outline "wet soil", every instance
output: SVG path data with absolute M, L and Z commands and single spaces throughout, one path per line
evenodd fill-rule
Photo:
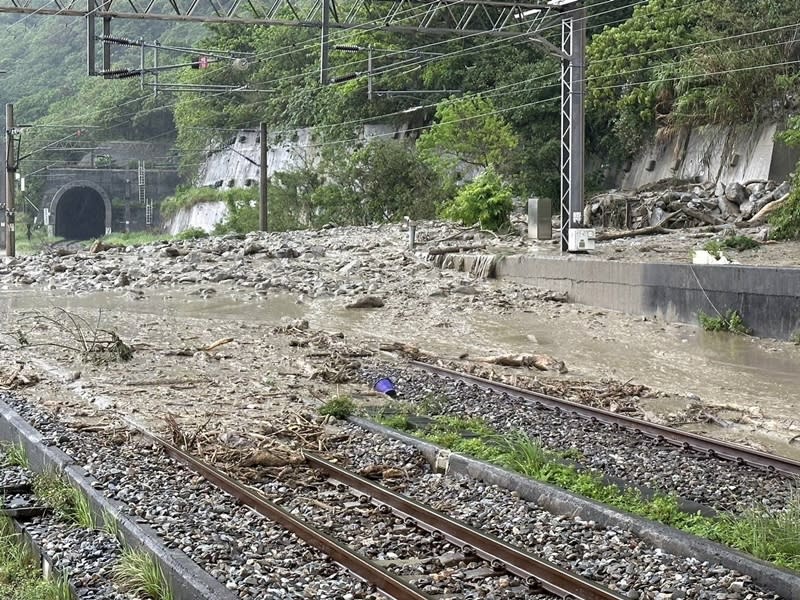
M 293 415 L 313 413 L 333 395 L 347 393 L 362 402 L 374 402 L 376 394 L 346 373 L 362 361 L 405 359 L 379 350 L 387 342 L 409 343 L 435 356 L 467 367 L 477 357 L 542 351 L 566 362 L 567 374 L 491 366 L 496 372 L 552 382 L 570 382 L 598 387 L 629 381 L 650 386 L 655 392 L 632 399 L 646 417 L 800 459 L 800 422 L 797 390 L 800 383 L 800 347 L 784 342 L 703 332 L 691 326 L 659 322 L 578 305 L 543 302 L 519 311 L 484 310 L 446 297 L 426 302 L 424 308 L 407 303 L 357 311 L 345 309 L 345 298 L 300 299 L 290 293 L 243 299 L 240 290 L 220 285 L 216 294 L 204 296 L 197 285 L 181 285 L 166 289 L 148 290 L 144 298 L 119 290 L 76 295 L 27 289 L 9 289 L 2 293 L 0 372 L 3 380 L 18 369 L 35 383 L 24 385 L 18 379 L 5 385 L 45 404 L 87 427 L 104 427 L 110 414 L 130 414 L 160 429 L 166 414 L 173 414 L 187 431 L 213 422 L 214 429 L 240 431 L 261 423 L 291 419 Z M 31 314 L 62 315 L 60 309 L 115 332 L 136 350 L 132 361 L 124 362 L 87 360 L 80 352 L 80 334 L 49 321 L 33 323 Z M 23 332 L 29 345 L 19 346 L 19 331 Z M 308 320 L 307 331 L 297 319 Z

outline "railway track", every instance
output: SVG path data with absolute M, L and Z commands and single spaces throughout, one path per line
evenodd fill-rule
M 375 502 L 432 534 L 435 539 L 444 539 L 459 546 L 467 554 L 473 554 L 489 562 L 495 571 L 507 571 L 520 577 L 532 593 L 546 591 L 560 598 L 580 600 L 622 600 L 622 597 L 599 585 L 576 575 L 429 508 L 422 504 L 346 470 L 318 456 L 306 454 L 307 464 L 360 495 L 362 502 Z M 260 514 L 276 522 L 380 590 L 385 596 L 398 600 L 425 600 L 431 597 L 355 553 L 345 546 L 293 516 L 289 512 L 231 478 L 215 467 L 195 457 L 128 420 L 131 426 L 164 449 L 169 456 L 187 466 L 213 484 Z
M 397 377 L 406 407 L 413 411 L 418 405 L 424 413 L 433 397 L 436 414 L 479 419 L 501 436 L 520 432 L 555 455 L 566 453 L 577 468 L 591 471 L 618 485 L 636 487 L 646 495 L 658 494 L 678 497 L 685 511 L 693 513 L 699 510 L 707 515 L 726 512 L 741 513 L 750 508 L 780 511 L 795 502 L 797 480 L 795 461 L 737 445 L 670 428 L 531 391 L 429 365 L 415 363 L 406 369 L 367 369 L 361 373 L 368 380 L 378 375 Z
M 416 361 L 411 361 L 413 366 L 436 375 L 464 382 L 503 395 L 516 397 L 536 407 L 573 415 L 595 422 L 600 422 L 645 436 L 659 442 L 667 443 L 684 450 L 693 450 L 711 457 L 747 465 L 770 472 L 777 472 L 790 477 L 800 477 L 800 462 L 783 457 L 762 452 L 745 446 L 722 441 L 601 409 L 493 381 L 445 368 Z
M 480 598 L 542 600 L 555 596 L 617 598 L 638 594 L 642 599 L 677 589 L 698 600 L 713 600 L 734 584 L 751 597 L 778 599 L 778 595 L 763 590 L 734 570 L 665 553 L 622 529 L 608 529 L 589 521 L 554 515 L 499 489 L 459 476 L 443 476 L 434 472 L 414 448 L 344 424 L 345 436 L 326 449 L 336 457 L 338 465 L 314 455 L 308 462 L 273 471 L 250 473 L 246 491 L 266 498 L 329 538 L 342 539 L 369 561 L 390 572 L 390 585 L 411 583 L 413 596 L 403 596 L 403 587 L 394 588 L 395 597 Z M 183 551 L 235 597 L 258 600 L 301 597 L 373 599 L 379 596 L 358 577 L 352 575 L 283 528 L 247 509 L 247 505 L 211 485 L 206 475 L 200 475 L 164 453 L 160 446 L 115 424 L 108 433 L 80 431 L 17 401 L 14 406 L 37 425 L 46 444 L 56 444 L 98 479 L 93 489 L 120 503 L 125 514 L 155 531 L 167 547 Z M 533 584 L 542 583 L 541 574 L 525 563 L 528 554 L 541 558 L 590 582 L 590 593 L 611 585 L 610 596 L 582 596 L 554 579 L 537 589 Z M 384 488 L 352 473 L 377 464 L 406 472 L 403 478 L 383 484 L 415 501 L 388 508 Z M 410 522 L 417 505 L 434 507 L 469 527 L 454 532 L 430 533 L 442 523 Z M 517 549 L 514 564 L 503 566 L 499 550 L 467 536 L 476 535 L 474 527 Z M 228 455 L 223 447 L 204 448 L 204 456 L 213 456 L 215 448 Z

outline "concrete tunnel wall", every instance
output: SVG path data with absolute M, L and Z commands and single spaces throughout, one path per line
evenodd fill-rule
M 100 186 L 88 180 L 81 180 L 68 183 L 57 190 L 50 203 L 50 229 L 53 234 L 65 237 L 69 239 L 89 239 L 111 233 L 112 222 L 112 206 L 108 193 Z M 104 212 L 101 216 L 97 214 L 99 208 Z M 83 196 L 79 195 L 83 189 Z
M 699 311 L 716 317 L 716 310 L 723 314 L 729 310 L 737 310 L 755 335 L 787 340 L 800 329 L 800 268 L 755 267 L 736 265 L 704 265 L 661 263 L 631 263 L 576 259 L 572 257 L 546 259 L 523 256 L 509 256 L 498 259 L 495 272 L 498 278 L 520 279 L 533 286 L 567 293 L 570 301 L 635 314 L 657 317 L 667 321 L 697 324 Z

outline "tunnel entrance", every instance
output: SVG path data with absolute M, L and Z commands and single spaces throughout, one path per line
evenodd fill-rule
M 106 224 L 110 217 L 106 212 L 106 203 L 100 193 L 92 187 L 84 186 L 75 186 L 63 192 L 58 199 L 55 209 L 55 235 L 66 239 L 83 240 L 101 237 L 106 233 Z

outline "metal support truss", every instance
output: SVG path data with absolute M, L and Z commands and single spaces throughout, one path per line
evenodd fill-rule
M 565 56 L 562 60 L 561 95 L 561 153 L 560 246 L 562 252 L 567 251 L 569 244 L 569 229 L 582 223 L 584 199 L 584 142 L 585 48 L 585 8 L 580 8 L 573 11 L 562 20 L 562 51 Z
M 314 0 L 301 6 L 298 0 L 87 0 L 85 9 L 79 9 L 79 0 L 0 0 L 0 13 L 13 13 L 86 17 L 87 26 L 87 68 L 89 75 L 115 73 L 110 67 L 110 43 L 103 40 L 103 69 L 97 70 L 95 45 L 99 39 L 109 40 L 112 18 L 252 24 L 270 26 L 290 26 L 320 29 L 321 54 L 320 79 L 323 83 L 329 80 L 328 50 L 332 41 L 329 29 L 348 30 L 380 30 L 394 33 L 484 35 L 492 37 L 526 39 L 539 45 L 562 60 L 561 133 L 561 250 L 568 250 L 569 229 L 583 222 L 584 147 L 585 41 L 586 9 L 580 6 L 580 0 L 551 0 L 545 3 L 521 0 L 355 0 L 348 2 L 346 12 L 341 12 L 336 0 Z M 560 20 L 562 31 L 561 48 L 557 47 L 540 35 L 544 27 L 557 26 Z M 103 19 L 103 38 L 96 36 L 95 18 Z
M 346 12 L 341 12 L 335 0 L 319 0 L 301 5 L 297 0 L 87 0 L 86 9 L 79 5 L 80 0 L 0 0 L 0 13 L 10 13 L 82 17 L 115 18 L 295 26 L 319 29 L 323 22 L 323 14 L 327 5 L 330 15 L 330 27 L 340 29 L 375 29 L 403 33 L 491 33 L 501 36 L 517 36 L 524 33 L 535 33 L 543 22 L 560 14 L 561 8 L 557 5 L 521 0 L 498 1 L 464 0 L 391 0 L 387 2 L 377 2 L 373 0 L 355 0 L 348 2 Z

